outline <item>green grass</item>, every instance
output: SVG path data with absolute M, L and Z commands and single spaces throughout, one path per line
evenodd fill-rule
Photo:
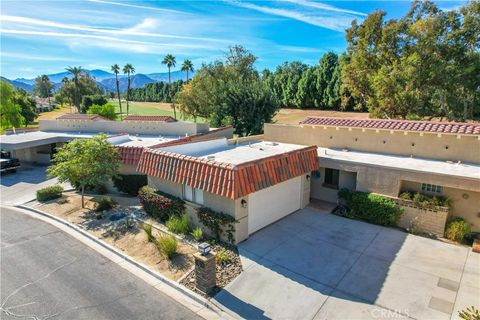
M 174 117 L 174 113 L 170 103 L 141 102 L 131 101 L 133 102 L 129 102 L 129 114 L 134 115 L 158 115 L 169 116 Z M 177 119 L 182 120 L 189 121 L 193 121 L 193 118 L 189 116 L 185 117 L 179 112 L 177 107 Z M 115 105 L 117 114 L 121 112 L 118 105 L 118 100 L 110 100 L 109 102 Z M 124 115 L 126 115 L 126 101 L 122 100 L 122 110 Z M 197 119 L 197 123 L 206 123 L 207 121 L 205 118 L 199 117 Z

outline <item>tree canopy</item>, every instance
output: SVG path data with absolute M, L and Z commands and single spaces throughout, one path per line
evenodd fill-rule
M 0 84 L 0 128 L 5 129 L 11 127 L 18 127 L 25 121 L 21 113 L 22 111 L 20 106 L 16 103 L 15 98 L 15 93 L 12 85 L 1 79 Z
M 86 187 L 93 186 L 104 183 L 113 177 L 116 177 L 121 164 L 120 157 L 117 148 L 107 141 L 107 135 L 101 135 L 86 139 L 75 139 L 58 149 L 52 160 L 54 164 L 48 168 L 49 177 L 58 177 L 59 182 L 67 182 L 80 188 L 82 193 L 82 207 L 84 207 L 84 191 Z

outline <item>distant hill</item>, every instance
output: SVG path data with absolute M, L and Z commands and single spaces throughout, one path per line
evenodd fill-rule
M 131 80 L 131 87 L 134 88 L 139 88 L 144 87 L 145 84 L 157 82 L 153 79 L 143 74 L 134 74 Z M 116 89 L 116 83 L 115 78 L 108 78 L 101 81 L 100 82 L 102 86 L 111 91 L 115 91 Z M 119 84 L 120 90 L 121 92 L 125 92 L 127 90 L 128 80 L 126 76 L 121 76 L 123 77 L 119 77 Z
M 135 74 L 132 79 L 132 88 L 140 88 L 149 83 L 160 82 L 168 82 L 168 72 L 162 72 L 164 73 Z M 112 91 L 116 91 L 115 76 L 113 73 L 98 69 L 85 71 L 97 80 L 98 85 L 108 90 Z M 21 87 L 30 92 L 32 92 L 34 87 L 35 79 L 18 78 L 14 80 L 6 79 L 4 79 L 16 87 Z M 53 74 L 47 74 L 51 82 L 53 82 L 56 90 L 61 86 L 61 82 L 64 77 L 71 78 L 72 76 L 66 71 Z M 186 74 L 181 71 L 171 71 L 171 81 L 184 80 L 186 79 Z M 120 91 L 125 92 L 127 88 L 127 76 L 119 73 Z M 190 79 L 194 73 L 189 73 Z
M 6 78 L 2 77 L 0 77 L 1 79 L 12 85 L 15 89 L 20 88 L 21 88 L 31 93 L 31 91 L 32 93 L 34 88 L 33 85 L 19 81 L 14 80 L 10 80 Z

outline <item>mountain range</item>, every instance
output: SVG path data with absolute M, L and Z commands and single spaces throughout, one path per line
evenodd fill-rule
M 99 69 L 95 69 L 93 70 L 86 70 L 84 71 L 96 79 L 98 85 L 103 88 L 109 91 L 115 91 L 116 89 L 115 74 Z M 140 88 L 145 86 L 145 84 L 157 82 L 168 82 L 168 73 L 134 74 L 131 78 L 131 88 Z M 29 92 L 33 92 L 34 88 L 35 80 L 34 78 L 27 79 L 25 78 L 9 79 L 2 77 L 1 78 L 14 86 L 14 88 L 22 88 Z M 61 80 L 65 77 L 70 78 L 72 77 L 67 71 L 53 74 L 48 74 L 49 79 L 55 86 L 56 91 L 61 85 Z M 171 74 L 171 81 L 184 80 L 186 76 L 184 72 L 178 71 L 173 71 Z M 127 88 L 127 76 L 122 74 L 117 77 L 119 77 L 120 91 L 125 92 Z

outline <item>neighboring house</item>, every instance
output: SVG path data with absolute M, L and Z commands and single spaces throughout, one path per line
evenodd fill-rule
M 35 105 L 37 113 L 49 111 L 53 110 L 53 109 L 56 105 L 55 101 L 53 97 L 47 98 L 43 98 L 36 96 L 35 99 Z
M 381 194 L 395 199 L 404 191 L 416 191 L 429 195 L 441 195 L 451 199 L 452 205 L 449 215 L 464 217 L 471 225 L 473 231 L 480 232 L 480 124 L 370 119 L 365 120 L 318 117 L 308 117 L 298 125 L 265 124 L 265 140 L 318 146 L 318 157 L 320 169 L 312 174 L 311 198 L 336 203 L 338 190 L 344 188 Z M 444 227 L 446 216 L 438 212 L 427 212 L 418 218 L 421 223 L 430 224 L 426 230 L 437 228 L 439 224 Z M 437 222 L 430 221 L 440 215 Z
M 140 173 L 147 174 L 149 185 L 162 191 L 184 199 L 187 203 L 190 220 L 197 225 L 195 210 L 201 206 L 231 215 L 238 221 L 235 226 L 235 242 L 246 240 L 249 235 L 275 221 L 307 205 L 310 197 L 310 172 L 318 169 L 317 148 L 298 145 L 263 141 L 249 141 L 241 142 L 219 138 L 205 141 L 176 143 L 172 146 L 162 146 L 152 149 L 146 149 L 143 153 L 137 169 Z

